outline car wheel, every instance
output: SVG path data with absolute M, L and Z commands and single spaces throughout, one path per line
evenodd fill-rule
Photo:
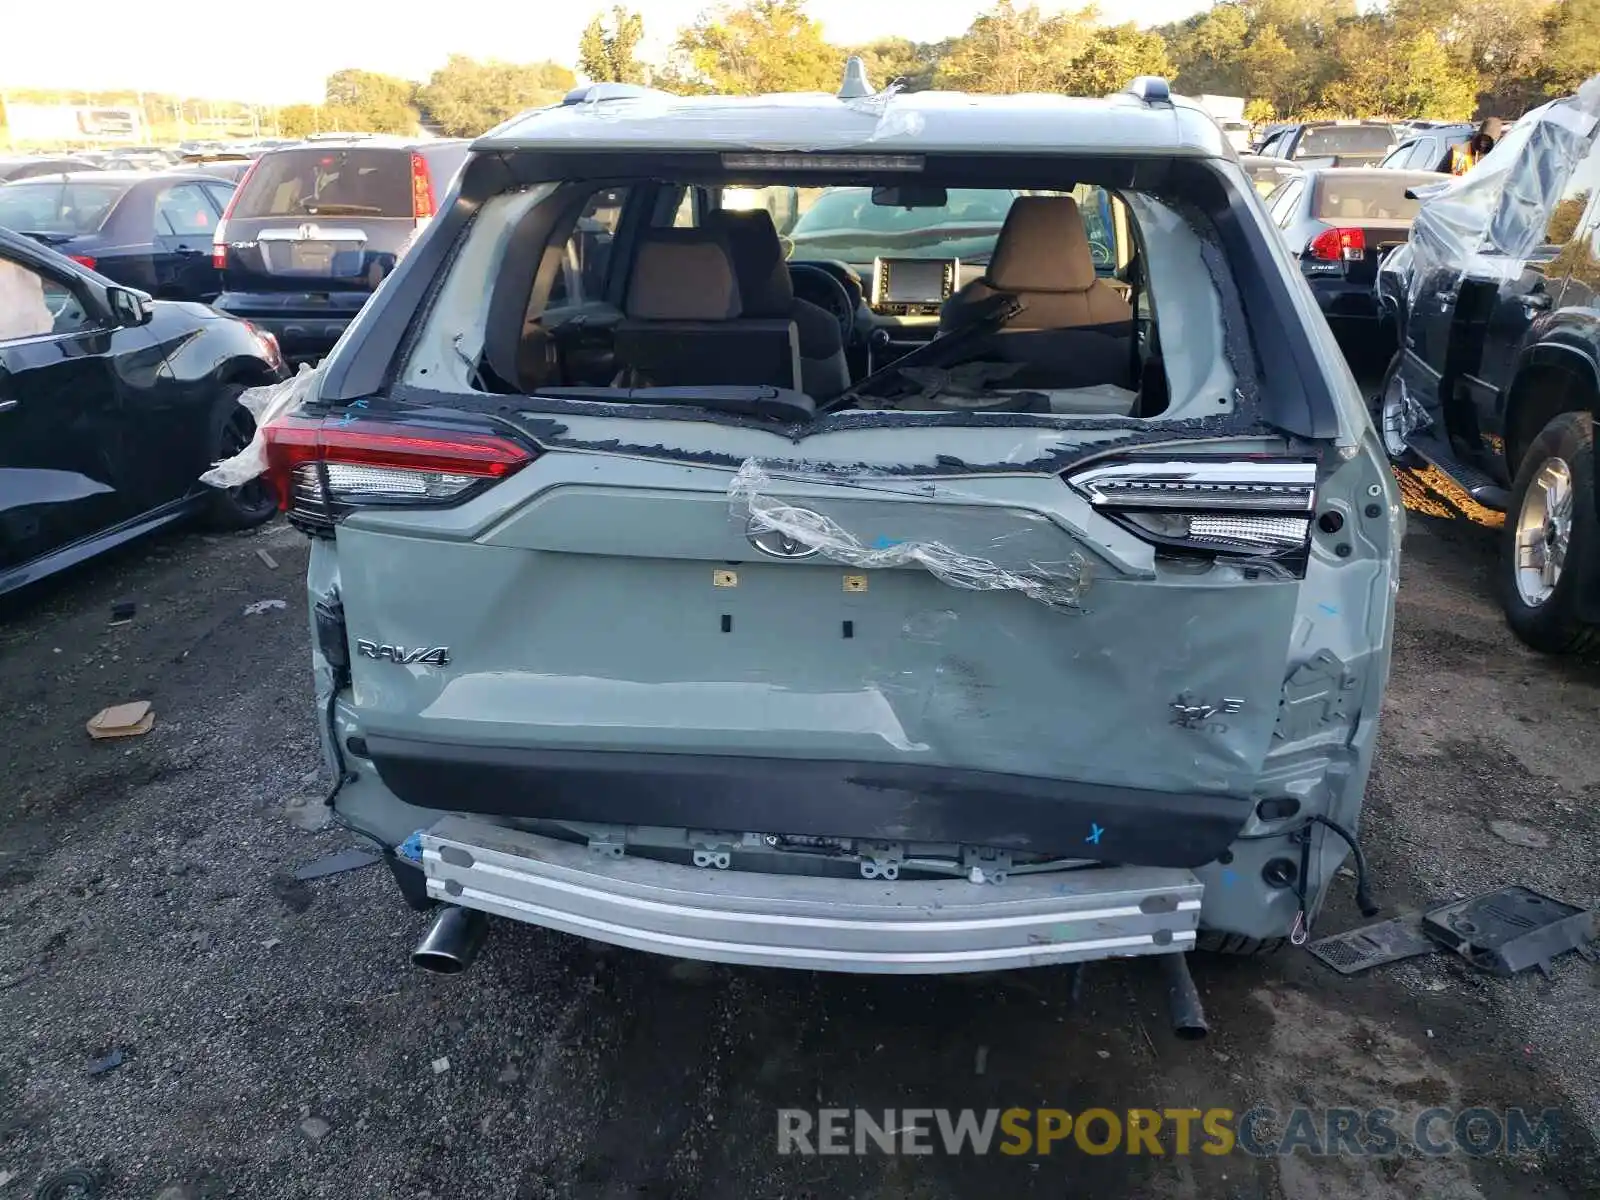
M 1201 952 L 1223 954 L 1238 957 L 1263 957 L 1278 952 L 1286 943 L 1286 938 L 1273 938 L 1259 939 L 1213 931 L 1202 930 L 1197 933 L 1195 949 Z
M 1403 352 L 1396 352 L 1385 372 L 1373 406 L 1373 421 L 1380 435 L 1385 452 L 1395 466 L 1414 467 L 1419 465 L 1420 459 L 1407 445 L 1405 439 L 1405 419 L 1406 403 L 1405 386 L 1401 377 Z
M 215 489 L 208 510 L 208 523 L 217 529 L 236 530 L 252 528 L 270 520 L 276 509 L 276 498 L 264 480 L 258 478 L 231 489 Z M 236 384 L 223 387 L 213 406 L 209 445 L 211 449 L 210 461 L 215 462 L 232 456 L 245 448 L 254 436 L 255 423 L 251 413 L 237 402 L 245 387 Z
M 1600 523 L 1596 513 L 1592 419 L 1585 413 L 1564 413 L 1551 421 L 1526 450 L 1513 489 L 1503 536 L 1501 575 L 1504 607 L 1511 630 L 1527 645 L 1543 653 L 1562 654 L 1600 648 L 1600 629 L 1583 621 L 1579 615 L 1583 589 L 1600 568 Z

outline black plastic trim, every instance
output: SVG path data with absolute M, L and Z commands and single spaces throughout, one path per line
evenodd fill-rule
M 434 743 L 367 732 L 368 751 L 385 785 L 408 804 L 437 810 L 545 820 L 901 841 L 948 842 L 1136 865 L 1191 868 L 1213 861 L 1232 843 L 1253 809 L 1250 797 L 1168 792 L 932 766 L 705 755 L 549 750 Z

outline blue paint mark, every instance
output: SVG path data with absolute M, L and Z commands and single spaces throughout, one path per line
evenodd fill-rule
M 885 536 L 879 536 L 872 544 L 872 548 L 881 550 L 891 548 L 902 543 L 900 539 L 892 539 Z
M 1099 845 L 1103 834 L 1105 832 L 1103 828 L 1096 823 L 1091 822 L 1091 831 L 1089 835 L 1085 840 L 1089 844 Z
M 352 413 L 347 413 L 338 420 L 332 423 L 335 428 L 344 427 L 354 423 L 357 419 L 356 415 Z
M 1324 612 L 1331 616 L 1337 616 L 1339 611 L 1337 606 L 1330 605 L 1325 603 L 1319 603 L 1318 608 Z
M 353 408 L 364 409 L 369 407 L 369 402 L 365 399 L 358 399 L 349 406 Z
M 1231 887 L 1239 881 L 1239 874 L 1230 868 L 1222 870 L 1221 881 L 1224 887 Z

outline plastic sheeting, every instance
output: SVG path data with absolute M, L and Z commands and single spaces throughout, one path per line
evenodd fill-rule
M 921 567 L 951 587 L 976 591 L 1014 590 L 1055 609 L 1078 609 L 1091 577 L 1089 562 L 1080 554 L 1070 552 L 1064 560 L 1047 563 L 1030 562 L 1023 566 L 1002 566 L 992 558 L 927 538 L 866 542 L 817 509 L 829 506 L 825 500 L 806 499 L 804 508 L 776 494 L 785 484 L 861 487 L 906 496 L 916 481 L 860 472 L 838 473 L 790 468 L 750 458 L 743 463 L 728 487 L 730 513 L 751 537 L 773 532 L 811 549 L 830 561 L 865 569 Z M 992 554 L 999 549 L 992 538 L 982 548 Z M 959 498 L 947 488 L 939 489 L 942 496 Z
M 1451 290 L 1464 279 L 1503 280 L 1519 277 L 1529 257 L 1546 244 L 1551 217 L 1575 167 L 1582 161 L 1600 113 L 1600 75 L 1585 83 L 1575 97 L 1552 102 L 1525 115 L 1484 159 L 1466 175 L 1423 193 L 1424 203 L 1411 229 L 1406 299 L 1410 311 L 1437 292 Z
M 251 442 L 237 454 L 215 464 L 199 477 L 202 482 L 214 487 L 226 489 L 239 486 L 260 476 L 267 468 L 265 438 L 260 429 L 276 417 L 301 407 L 314 395 L 321 378 L 321 369 L 302 364 L 298 373 L 290 379 L 275 384 L 247 389 L 239 396 L 239 403 L 251 412 L 257 427 Z

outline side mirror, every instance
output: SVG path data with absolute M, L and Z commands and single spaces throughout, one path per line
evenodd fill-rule
M 149 324 L 153 317 L 150 298 L 142 293 L 127 288 L 113 287 L 106 290 L 106 300 L 114 319 L 120 327 L 137 327 Z

